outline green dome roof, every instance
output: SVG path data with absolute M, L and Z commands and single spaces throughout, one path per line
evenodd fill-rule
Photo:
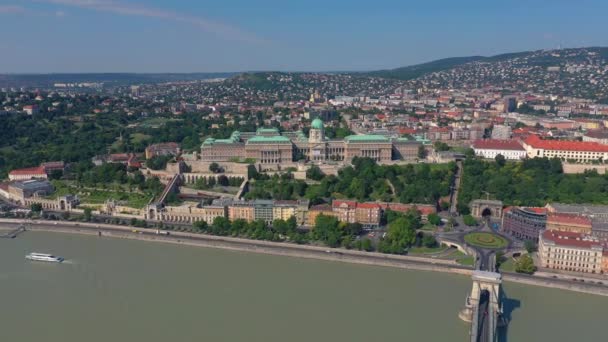
M 312 121 L 311 126 L 312 129 L 323 129 L 324 126 L 323 121 L 318 118 L 317 118 Z

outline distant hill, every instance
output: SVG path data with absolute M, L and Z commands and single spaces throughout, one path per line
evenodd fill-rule
M 122 85 L 148 83 L 153 83 L 183 81 L 191 81 L 218 78 L 228 78 L 236 74 L 234 73 L 52 73 L 50 74 L 0 74 L 0 86 L 7 87 L 49 87 L 56 83 L 103 83 L 109 85 Z
M 531 52 L 520 52 L 518 53 L 508 53 L 489 57 L 481 56 L 455 57 L 441 59 L 425 63 L 393 69 L 375 71 L 364 73 L 369 76 L 375 77 L 390 78 L 404 80 L 409 80 L 414 79 L 429 73 L 437 72 L 451 69 L 453 68 L 467 63 L 481 61 L 488 62 L 504 60 L 515 57 L 523 56 Z
M 477 89 L 489 87 L 500 88 L 507 92 L 527 92 L 575 97 L 595 100 L 604 103 L 608 103 L 608 47 L 588 47 L 551 50 L 542 50 L 504 54 L 488 57 L 478 56 L 449 58 L 402 68 L 364 73 L 363 75 L 372 76 L 404 82 L 406 87 L 413 89 L 423 88 L 438 89 Z

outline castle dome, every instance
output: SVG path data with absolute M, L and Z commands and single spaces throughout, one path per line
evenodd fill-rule
M 318 118 L 317 118 L 312 121 L 311 126 L 312 129 L 323 129 L 324 126 L 323 121 Z

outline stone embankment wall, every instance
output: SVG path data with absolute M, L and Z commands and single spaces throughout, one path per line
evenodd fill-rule
M 503 274 L 503 280 L 507 282 L 514 282 L 522 284 L 545 287 L 591 294 L 604 296 L 608 296 L 608 286 L 586 284 L 581 282 L 577 282 L 554 279 L 530 276 L 523 275 L 512 273 Z
M 583 173 L 587 170 L 595 170 L 600 174 L 605 174 L 608 169 L 608 165 L 604 165 L 582 164 L 577 164 L 563 163 L 563 167 L 564 173 L 569 174 L 579 174 Z

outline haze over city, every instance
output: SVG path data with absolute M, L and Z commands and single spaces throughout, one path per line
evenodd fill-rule
M 2 60 L 1 73 L 97 72 L 215 72 L 265 70 L 314 71 L 354 71 L 393 68 L 454 56 L 491 55 L 502 53 L 563 47 L 608 46 L 608 24 L 604 17 L 608 9 L 608 3 L 599 0 L 579 1 L 524 1 L 518 0 L 505 2 L 436 0 L 430 1 L 379 0 L 374 2 L 355 0 L 322 1 L 232 0 L 193 1 L 79 0 L 1 0 L 0 5 L 0 19 L 6 32 L 0 45 Z

